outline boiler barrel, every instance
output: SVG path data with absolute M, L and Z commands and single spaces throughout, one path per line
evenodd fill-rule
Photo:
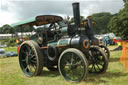
M 69 38 L 61 39 L 57 42 L 53 42 L 48 44 L 49 47 L 49 45 L 56 46 L 69 46 L 69 47 L 81 49 L 79 48 L 83 47 L 81 48 L 85 47 L 89 47 L 86 45 L 89 45 L 89 39 L 85 36 L 80 36 L 82 37 L 78 36 L 74 36 L 76 37 Z M 87 41 L 87 42 L 86 43 L 86 41 Z

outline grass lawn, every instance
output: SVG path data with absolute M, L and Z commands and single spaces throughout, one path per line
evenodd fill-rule
M 29 77 L 24 76 L 24 75 L 21 70 L 19 66 L 18 59 L 18 57 L 1 58 L 0 61 L 0 85 L 128 85 L 128 74 L 121 63 L 120 64 L 120 59 L 121 51 L 112 51 L 111 54 L 111 60 L 110 58 L 108 69 L 106 73 L 98 75 L 96 74 L 90 74 L 89 72 L 87 79 L 85 81 L 78 83 L 73 83 L 65 81 L 63 77 L 62 78 L 57 70 L 57 72 L 53 72 L 49 71 L 45 68 L 43 70 L 42 74 L 40 76 L 34 77 L 29 78 Z M 116 46 L 110 46 L 110 49 L 112 49 Z M 15 48 L 10 48 L 13 49 Z M 5 49 L 8 50 L 10 49 Z
M 5 52 L 12 51 L 17 52 L 17 47 L 7 47 L 2 49 L 5 49 Z

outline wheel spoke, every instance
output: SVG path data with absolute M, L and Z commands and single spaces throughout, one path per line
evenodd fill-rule
M 26 72 L 28 69 L 27 65 L 25 68 Z
M 70 64 L 68 60 L 65 59 L 65 62 L 68 66 Z
M 36 71 L 36 66 L 37 65 L 33 64 L 33 67 Z
M 82 64 L 82 60 L 79 61 L 75 63 L 77 64 L 72 64 L 78 66 Z
M 96 73 L 97 71 L 94 63 L 94 69 Z
M 31 62 L 36 64 L 37 61 L 35 60 L 31 60 Z
M 27 65 L 28 68 L 30 72 L 32 71 L 30 67 L 30 65 Z
M 71 55 L 71 64 L 73 64 L 73 52 Z
M 33 73 L 34 73 L 35 69 L 32 68 L 34 68 L 32 65 L 28 65 L 29 71 Z
M 35 55 L 33 55 L 32 54 L 31 59 L 35 58 Z
M 100 71 L 100 67 L 96 64 L 96 65 Z
M 90 71 L 93 71 L 93 64 L 91 64 L 91 68 Z
M 26 55 L 27 57 L 28 54 L 29 53 L 23 50 L 22 53 Z
M 99 63 L 100 66 L 103 66 L 103 64 Z
M 94 71 L 94 64 L 92 64 L 92 69 L 90 70 Z
M 26 59 L 21 60 L 24 62 L 26 62 Z

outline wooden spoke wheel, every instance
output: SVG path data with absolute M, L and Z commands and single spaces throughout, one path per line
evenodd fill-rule
M 90 73 L 102 73 L 106 72 L 108 65 L 108 60 L 104 52 L 100 47 L 94 46 L 95 47 L 90 47 L 89 51 L 91 59 L 91 63 L 89 63 L 89 67 L 88 68 Z
M 43 66 L 43 55 L 41 51 L 40 52 L 40 48 L 37 43 L 31 40 L 27 41 L 25 41 L 21 44 L 20 48 L 19 57 L 19 63 L 22 70 L 25 75 L 30 77 L 33 76 L 39 75 L 41 73 Z
M 60 74 L 64 77 L 65 80 L 75 82 L 80 82 L 80 81 L 85 79 L 88 73 L 88 62 L 85 56 L 80 50 L 73 48 L 68 48 L 70 49 L 66 49 L 65 52 L 64 50 L 60 56 L 58 63 L 58 66 Z

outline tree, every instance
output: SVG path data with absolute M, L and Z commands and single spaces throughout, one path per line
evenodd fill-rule
M 113 33 L 117 36 L 119 36 L 124 40 L 128 40 L 128 4 L 126 0 L 124 0 L 125 6 L 124 4 L 124 8 L 120 10 L 117 16 L 112 17 L 112 19 L 110 21 L 108 26 Z
M 0 34 L 3 34 L 3 27 L 0 27 Z
M 91 15 L 93 20 L 96 21 L 96 28 L 93 29 L 95 35 L 96 34 L 100 34 L 109 33 L 110 31 L 108 27 L 107 26 L 110 20 L 113 15 L 108 12 L 102 12 L 100 13 L 96 13 Z
M 15 29 L 10 26 L 11 25 L 6 24 L 1 27 L 0 28 L 0 33 L 3 34 L 9 34 L 7 33 L 14 34 L 15 33 Z
M 9 29 L 9 33 L 13 35 L 11 36 L 14 37 L 15 32 L 14 28 L 10 27 Z
M 2 34 L 6 34 L 9 33 L 9 28 L 10 30 L 11 26 L 7 24 L 3 25 L 1 28 L 1 32 Z
M 93 20 L 96 21 L 96 25 L 93 30 L 94 34 L 100 34 L 109 33 L 110 31 L 108 27 L 107 26 L 112 16 L 113 18 L 113 15 L 108 12 L 102 12 L 100 13 L 96 13 L 91 15 Z M 82 21 L 86 18 L 84 16 L 80 16 L 80 21 Z M 70 21 L 70 23 L 74 23 L 74 17 L 72 17 Z

